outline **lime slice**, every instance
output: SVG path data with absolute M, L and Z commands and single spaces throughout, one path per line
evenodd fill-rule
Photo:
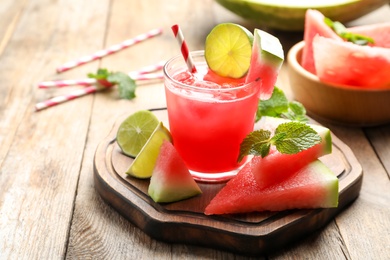
M 246 74 L 249 68 L 251 58 L 253 37 L 252 33 L 245 28 L 239 25 L 231 23 L 223 23 L 214 27 L 207 37 L 205 44 L 205 58 L 208 65 L 211 70 L 220 76 L 234 78 L 241 78 Z
M 158 125 L 159 121 L 155 115 L 151 112 L 147 110 L 141 110 L 131 115 L 122 122 L 118 129 L 116 139 L 119 146 L 124 154 L 134 157 L 137 156 L 140 151 L 146 143 L 149 138 Z
M 168 129 L 164 126 L 162 122 L 160 122 L 152 134 L 135 159 L 126 173 L 135 177 L 140 178 L 147 178 L 151 177 L 157 160 L 157 158 L 160 152 L 160 148 L 164 140 L 169 140 L 167 141 L 172 142 L 172 138 L 170 133 Z

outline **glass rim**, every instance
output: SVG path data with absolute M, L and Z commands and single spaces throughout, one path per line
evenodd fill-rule
M 183 88 L 197 91 L 220 92 L 227 92 L 241 90 L 249 87 L 260 80 L 261 82 L 261 79 L 256 80 L 248 83 L 245 83 L 241 85 L 231 87 L 223 88 L 220 84 L 213 82 L 214 83 L 222 87 L 220 88 L 208 88 L 190 85 L 180 82 L 173 78 L 167 70 L 168 66 L 174 62 L 178 60 L 182 59 L 183 64 L 187 71 L 188 71 L 186 63 L 182 55 L 176 55 L 168 60 L 164 65 L 163 67 L 163 71 L 165 78 L 167 78 L 172 82 L 173 82 Z M 199 50 L 195 51 L 192 51 L 188 54 L 192 57 L 198 57 L 203 56 L 204 58 L 204 50 Z M 211 82 L 213 81 L 209 81 L 207 82 Z

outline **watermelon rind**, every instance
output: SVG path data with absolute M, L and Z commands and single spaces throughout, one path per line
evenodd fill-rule
M 259 25 L 276 29 L 290 31 L 303 31 L 305 15 L 306 10 L 311 8 L 319 10 L 321 12 L 327 17 L 335 21 L 339 21 L 345 23 L 356 19 L 375 10 L 388 3 L 388 0 L 351 0 L 317 1 L 295 1 L 287 0 L 283 1 L 267 0 L 216 0 L 217 3 L 236 14 Z

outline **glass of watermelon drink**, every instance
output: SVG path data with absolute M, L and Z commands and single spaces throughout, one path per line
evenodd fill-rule
M 241 141 L 253 130 L 258 103 L 258 93 L 261 84 L 245 84 L 238 81 L 216 76 L 210 72 L 204 57 L 204 51 L 191 52 L 197 72 L 193 75 L 188 72 L 187 66 L 182 56 L 175 57 L 168 61 L 164 67 L 164 80 L 170 131 L 173 138 L 173 143 L 178 152 L 185 162 L 196 180 L 214 182 L 226 180 L 235 175 L 240 167 L 245 161 L 237 163 Z

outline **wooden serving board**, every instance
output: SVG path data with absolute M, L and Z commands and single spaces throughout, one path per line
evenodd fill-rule
M 224 250 L 247 255 L 257 255 L 272 251 L 282 247 L 323 227 L 350 203 L 356 199 L 360 191 L 363 175 L 361 166 L 350 149 L 333 134 L 333 153 L 320 159 L 336 173 L 339 179 L 339 207 L 329 209 L 296 210 L 216 216 L 207 216 L 203 214 L 204 209 L 225 183 L 198 183 L 204 194 L 179 202 L 163 204 L 155 203 L 147 194 L 149 180 L 142 180 L 127 176 L 125 172 L 130 165 L 133 159 L 122 154 L 120 149 L 115 140 L 117 129 L 126 116 L 122 116 L 117 122 L 107 137 L 101 142 L 97 148 L 94 160 L 94 180 L 96 189 L 103 199 L 121 214 L 151 237 L 167 242 L 190 244 Z M 166 110 L 153 111 L 163 122 L 167 122 Z

